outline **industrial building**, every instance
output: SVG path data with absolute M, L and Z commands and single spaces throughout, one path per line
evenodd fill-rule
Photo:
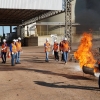
M 11 30 L 10 33 L 7 34 L 7 40 L 10 41 L 14 38 L 21 37 L 23 41 L 22 41 L 24 46 L 42 46 L 44 42 L 46 37 L 50 38 L 51 42 L 52 40 L 52 39 L 51 35 L 56 36 L 57 36 L 58 41 L 60 42 L 65 35 L 69 40 L 71 43 L 75 43 L 80 41 L 80 38 L 83 32 L 86 31 L 92 30 L 93 37 L 94 41 L 95 39 L 99 39 L 100 35 L 100 15 L 99 11 L 100 7 L 99 6 L 100 2 L 99 0 L 93 1 L 95 0 L 52 0 L 51 2 L 47 0 L 44 0 L 44 3 L 41 2 L 41 0 L 22 0 L 19 2 L 15 0 L 6 0 L 6 3 L 4 0 L 0 0 L 1 4 L 0 2 L 0 25 L 2 26 L 7 25 L 12 26 L 16 26 L 15 30 L 17 31 L 13 33 L 12 32 Z

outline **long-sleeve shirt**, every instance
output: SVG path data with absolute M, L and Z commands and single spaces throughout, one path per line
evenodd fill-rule
M 12 45 L 10 45 L 10 52 L 12 52 Z

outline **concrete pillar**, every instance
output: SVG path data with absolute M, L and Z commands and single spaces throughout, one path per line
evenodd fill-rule
M 28 25 L 27 26 L 27 36 L 29 36 Z
M 25 26 L 22 26 L 21 28 L 21 32 L 20 37 L 23 39 L 25 35 Z
M 21 34 L 21 26 L 17 26 L 17 36 L 19 37 Z

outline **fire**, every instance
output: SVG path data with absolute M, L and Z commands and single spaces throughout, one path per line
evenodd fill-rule
M 92 41 L 91 43 L 92 39 L 92 35 L 89 33 L 84 32 L 79 46 L 77 51 L 75 53 L 74 51 L 74 56 L 78 61 L 79 59 L 80 67 L 83 68 L 81 67 L 86 66 L 90 68 L 94 68 L 94 64 L 96 63 L 96 60 L 95 60 L 91 51 L 92 47 Z

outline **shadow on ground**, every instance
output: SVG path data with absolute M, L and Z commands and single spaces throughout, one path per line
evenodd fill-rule
M 63 83 L 61 82 L 53 83 L 49 83 L 41 81 L 35 81 L 34 80 L 35 84 L 47 87 L 58 88 L 65 88 L 76 89 L 89 90 L 100 91 L 100 89 L 97 87 L 84 86 L 70 85 L 58 85 L 59 83 Z
M 21 68 L 24 66 L 20 67 L 12 66 L 7 65 L 9 66 L 6 65 L 2 67 L 0 67 L 0 71 L 13 71 L 18 70 L 29 71 L 33 71 L 38 73 L 51 75 L 60 76 L 70 79 L 74 79 L 87 80 L 91 80 L 91 79 L 86 77 L 77 75 L 73 75 L 67 74 L 57 73 L 50 71 L 42 70 L 30 68 Z

